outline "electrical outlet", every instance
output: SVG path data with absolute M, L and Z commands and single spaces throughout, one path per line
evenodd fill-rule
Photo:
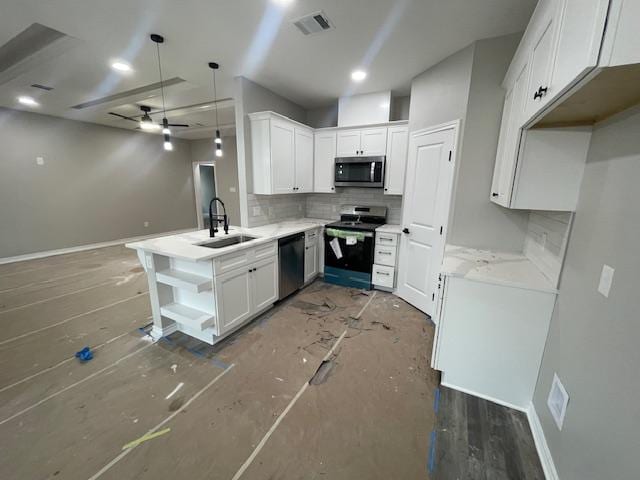
M 332 204 L 332 212 L 335 213 L 338 211 L 338 206 L 334 204 L 333 206 Z
M 262 208 L 259 206 L 254 206 L 252 210 L 253 214 L 254 217 L 261 216 L 262 214 Z
M 615 270 L 611 267 L 605 264 L 602 269 L 598 290 L 599 293 L 608 298 L 612 284 L 614 274 Z
M 547 242 L 548 236 L 547 232 L 543 232 L 541 236 L 541 245 L 543 249 L 546 248 L 546 244 Z
M 229 187 L 229 191 L 232 193 L 235 193 L 236 191 L 236 187 L 232 186 L 233 187 Z
M 149 254 L 145 256 L 146 265 L 148 270 L 153 270 L 153 263 L 152 256 L 153 255 Z
M 274 208 L 272 207 L 268 207 L 268 215 L 269 217 L 273 217 L 275 214 Z
M 555 372 L 547 400 L 547 405 L 559 430 L 562 430 L 563 425 L 569 400 L 569 395 Z
M 145 221 L 143 225 L 144 225 L 145 228 L 148 228 L 150 224 L 148 221 Z
M 40 166 L 44 165 L 44 158 L 40 156 L 38 157 L 36 157 L 36 163 L 39 167 Z
M 302 212 L 303 208 L 302 210 L 302 204 L 298 204 L 298 211 L 301 212 Z

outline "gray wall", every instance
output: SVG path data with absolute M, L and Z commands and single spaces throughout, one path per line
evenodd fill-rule
M 338 123 L 338 101 L 330 105 L 316 108 L 308 109 L 306 113 L 306 124 L 314 128 L 336 127 Z M 405 120 L 409 120 L 410 100 L 410 95 L 400 96 L 392 97 L 390 108 L 390 121 Z
M 448 242 L 459 245 L 510 251 L 522 251 L 528 223 L 528 212 L 506 209 L 489 201 L 505 93 L 501 84 L 521 36 L 517 34 L 478 41 L 474 45 L 473 59 L 465 121 L 460 153 L 452 216 L 451 215 Z
M 504 97 L 501 82 L 517 45 L 518 37 L 512 35 L 479 41 L 461 50 L 419 75 L 412 81 L 409 123 L 410 132 L 456 120 L 461 120 L 456 183 L 454 187 L 452 210 L 449 223 L 447 242 L 465 246 L 510 251 L 522 251 L 527 227 L 528 213 L 500 208 L 489 201 L 491 182 L 497 147 L 497 141 Z
M 236 77 L 234 96 L 236 103 L 236 125 L 238 145 L 238 170 L 240 191 L 240 207 L 245 213 L 241 213 L 243 226 L 255 227 L 292 217 L 292 212 L 301 212 L 293 216 L 299 217 L 304 215 L 304 211 L 300 211 L 299 205 L 304 205 L 304 195 L 283 195 L 278 198 L 272 198 L 265 196 L 258 196 L 251 193 L 252 183 L 251 160 L 251 143 L 249 113 L 264 111 L 273 111 L 305 124 L 308 115 L 303 108 L 287 99 L 243 77 Z M 272 216 L 268 215 L 270 205 L 272 209 Z M 261 211 L 254 213 L 254 207 Z
M 161 136 L 146 134 L 8 109 L 0 109 L 0 222 L 2 229 L 0 240 L 0 257 L 12 256 L 195 227 L 196 217 L 189 142 L 174 140 L 174 152 L 163 151 Z M 44 166 L 35 165 L 37 156 L 44 156 Z M 145 220 L 151 223 L 147 229 L 143 225 Z
M 223 138 L 223 157 L 219 158 L 215 157 L 215 148 L 211 139 L 192 140 L 191 145 L 191 158 L 193 162 L 214 160 L 216 165 L 216 177 L 218 189 L 218 195 L 225 203 L 229 220 L 232 225 L 240 225 L 240 204 L 238 186 L 238 174 L 237 157 L 236 138 L 232 136 Z
M 616 121 L 600 126 L 594 131 L 561 281 L 560 291 L 551 325 L 534 399 L 534 403 L 561 480 L 607 479 L 636 480 L 640 471 L 638 466 L 640 411 L 637 400 L 640 396 L 640 349 L 638 345 L 640 333 L 638 286 L 640 222 L 640 194 L 637 186 L 640 174 L 640 109 L 623 115 Z M 547 409 L 546 400 L 554 372 L 558 374 L 569 394 L 570 399 L 562 432 L 557 429 Z M 616 269 L 609 299 L 598 293 L 597 288 L 603 263 Z

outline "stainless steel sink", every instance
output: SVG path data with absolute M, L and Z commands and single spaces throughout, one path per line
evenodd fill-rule
M 238 235 L 231 237 L 222 237 L 200 245 L 201 246 L 211 248 L 221 248 L 237 244 L 248 242 L 256 239 L 257 238 L 245 235 Z

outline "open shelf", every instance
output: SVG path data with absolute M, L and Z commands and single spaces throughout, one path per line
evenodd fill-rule
M 210 327 L 215 324 L 215 315 L 178 303 L 171 303 L 160 307 L 161 315 L 162 315 L 175 321 L 178 323 L 202 330 Z
M 156 277 L 157 281 L 164 284 L 198 293 L 212 289 L 212 279 L 199 275 L 179 270 L 170 269 L 166 269 L 161 271 L 157 272 Z

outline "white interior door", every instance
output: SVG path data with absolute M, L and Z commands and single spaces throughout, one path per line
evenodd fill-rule
M 399 282 L 398 293 L 405 300 L 433 317 L 435 302 L 438 276 L 444 252 L 445 237 L 451 199 L 455 153 L 454 149 L 458 127 L 457 123 L 433 129 L 429 129 L 415 132 L 411 135 L 410 141 L 403 208 L 403 234 L 401 240 Z

